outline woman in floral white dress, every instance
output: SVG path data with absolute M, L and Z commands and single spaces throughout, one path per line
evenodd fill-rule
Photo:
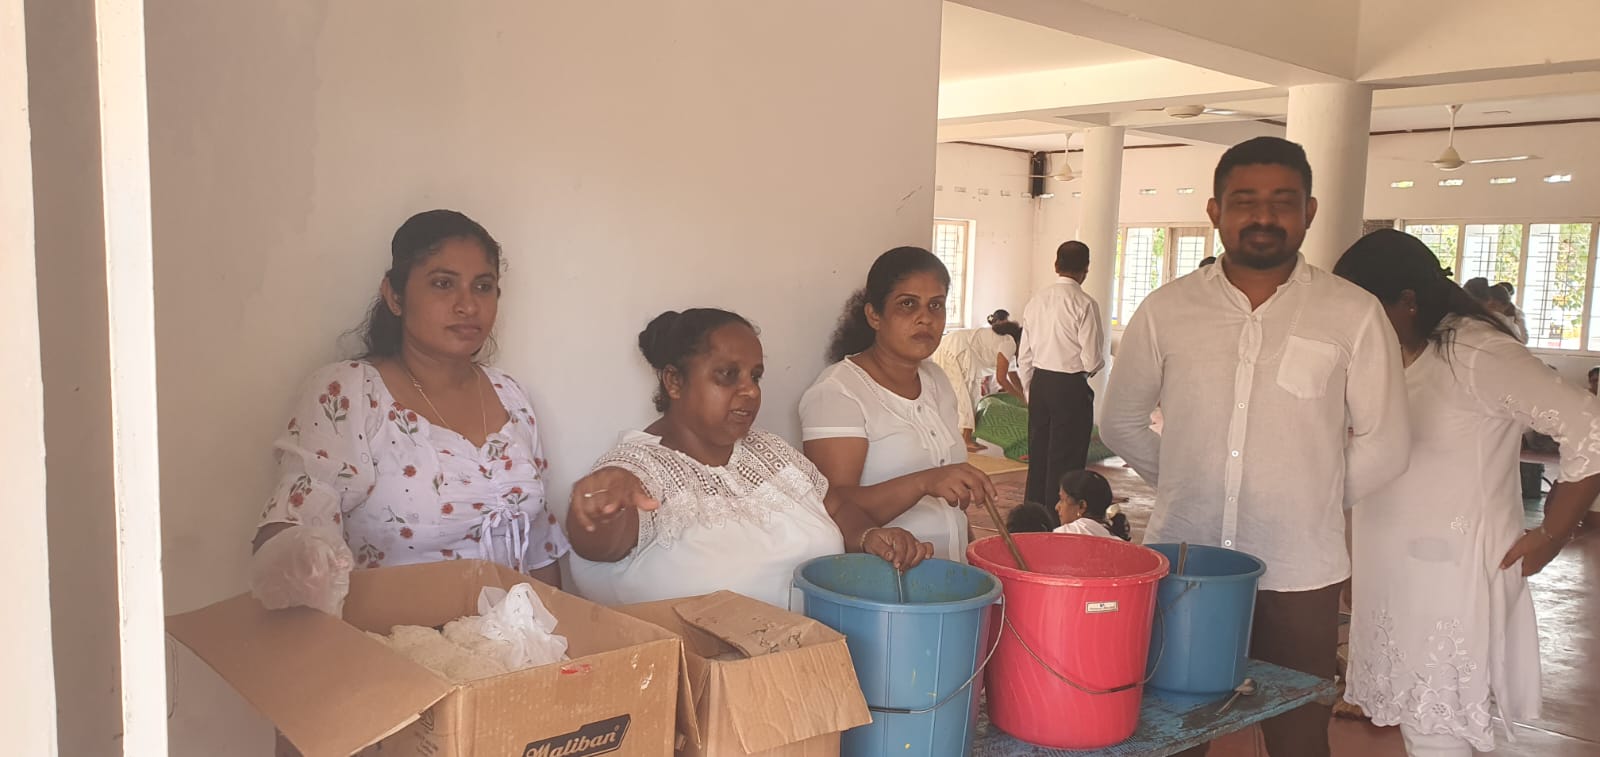
M 1541 705 L 1538 635 L 1526 576 L 1538 572 L 1558 554 L 1600 489 L 1600 402 L 1579 388 L 1564 383 L 1451 279 L 1422 241 L 1387 229 L 1365 237 L 1346 253 L 1333 271 L 1372 292 L 1384 304 L 1404 350 L 1413 439 L 1409 471 L 1353 507 L 1354 598 L 1346 699 L 1362 707 L 1378 725 L 1400 725 L 1410 755 L 1466 755 L 1495 748 L 1494 716 L 1508 722 L 1537 717 Z M 1518 467 L 1520 437 L 1526 426 L 1555 438 L 1561 449 L 1561 476 L 1549 496 L 1542 525 L 1525 533 Z
M 483 227 L 459 212 L 435 210 L 413 216 L 395 233 L 391 264 L 365 330 L 366 355 L 327 366 L 313 374 L 276 444 L 278 481 L 259 522 L 251 587 L 269 608 L 305 605 L 339 614 L 350 570 L 460 558 L 492 560 L 556 586 L 560 584 L 558 558 L 568 550 L 567 539 L 545 505 L 543 474 L 546 466 L 528 396 L 510 376 L 475 362 L 495 324 L 499 294 L 500 247 Z

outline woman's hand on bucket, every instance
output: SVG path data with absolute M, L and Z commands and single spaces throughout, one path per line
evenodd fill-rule
M 930 469 L 922 473 L 924 495 L 942 498 L 951 506 L 966 509 L 969 505 L 995 501 L 997 494 L 992 482 L 987 474 L 967 462 Z
M 914 535 L 902 528 L 884 527 L 875 527 L 866 533 L 862 541 L 863 551 L 875 555 L 888 562 L 900 573 L 911 569 L 933 555 L 933 547 L 931 543 L 919 541 Z

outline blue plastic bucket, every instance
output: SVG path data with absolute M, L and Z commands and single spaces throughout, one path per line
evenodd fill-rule
M 847 554 L 813 559 L 796 568 L 794 585 L 804 595 L 804 614 L 845 635 L 861 688 L 874 718 L 872 723 L 843 733 L 840 752 L 844 757 L 950 755 L 970 755 L 976 723 L 977 674 L 989 630 L 990 609 L 1002 592 L 998 579 L 976 567 L 930 558 L 903 576 L 905 603 L 898 601 L 900 589 L 892 566 L 873 555 Z
M 1190 544 L 1183 575 L 1177 575 L 1180 547 L 1176 544 L 1147 544 L 1150 548 L 1162 553 L 1173 566 L 1173 572 L 1160 581 L 1157 595 L 1158 611 L 1148 662 L 1149 687 L 1178 694 L 1215 695 L 1233 691 L 1245 678 L 1258 581 L 1266 567 L 1258 558 L 1235 550 Z

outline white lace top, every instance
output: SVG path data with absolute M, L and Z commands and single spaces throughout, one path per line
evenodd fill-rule
M 1521 434 L 1528 426 L 1555 439 L 1561 447 L 1560 481 L 1574 481 L 1600 472 L 1600 402 L 1580 388 L 1566 383 L 1512 338 L 1475 321 L 1461 321 L 1447 358 L 1431 347 L 1405 371 L 1413 437 L 1409 468 L 1402 476 L 1353 506 L 1354 585 L 1347 700 L 1363 707 L 1378 725 L 1406 724 L 1428 734 L 1454 734 L 1482 752 L 1494 749 L 1493 716 L 1524 721 L 1537 716 L 1540 708 L 1539 642 L 1530 590 L 1518 566 L 1502 571 L 1498 564 L 1525 528 L 1518 467 Z
M 634 474 L 661 505 L 655 512 L 641 512 L 637 546 L 623 560 L 613 563 L 591 562 L 572 555 L 572 573 L 581 595 L 603 604 L 627 604 L 730 590 L 782 607 L 789 607 L 793 570 L 810 558 L 845 552 L 843 538 L 823 503 L 829 484 L 811 462 L 779 437 L 765 431 L 753 431 L 736 446 L 727 466 L 708 466 L 661 444 L 658 436 L 632 431 L 596 462 L 594 468 L 616 467 Z

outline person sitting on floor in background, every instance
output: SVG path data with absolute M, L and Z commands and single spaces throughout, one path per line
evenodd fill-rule
M 1524 342 L 1528 341 L 1526 335 L 1530 334 L 1526 324 L 1525 312 L 1513 303 L 1516 292 L 1515 284 L 1503 281 L 1494 285 L 1494 288 L 1504 290 L 1507 314 L 1512 319 L 1516 332 L 1525 335 Z
M 1489 287 L 1487 291 L 1487 298 L 1483 304 L 1493 313 L 1506 322 L 1514 334 L 1523 344 L 1527 344 L 1529 340 L 1529 334 L 1522 314 L 1513 303 L 1508 284 Z
M 1218 258 L 1214 256 L 1208 256 L 1202 259 L 1197 266 L 1197 270 L 1205 268 L 1216 263 Z
M 339 616 L 352 570 L 465 558 L 492 561 L 556 587 L 562 585 L 558 560 L 568 549 L 567 539 L 546 506 L 544 478 L 546 463 L 528 394 L 509 375 L 479 362 L 495 325 L 500 294 L 501 247 L 480 224 L 454 210 L 432 210 L 412 216 L 393 234 L 390 265 L 365 325 L 362 356 L 330 364 L 313 374 L 276 442 L 277 480 L 258 524 L 251 569 L 251 591 L 269 609 L 306 605 Z
M 980 452 L 984 447 L 974 438 L 975 424 L 975 403 L 982 399 L 985 380 L 992 375 L 1001 389 L 1023 397 L 1020 380 L 1013 369 L 1020 337 L 1020 325 L 1009 320 L 1009 312 L 1001 309 L 987 317 L 991 326 L 974 329 L 955 329 L 944 334 L 931 359 L 946 374 L 955 390 L 959 426 L 968 452 Z
M 1060 524 L 1057 512 L 1053 509 L 1037 502 L 1026 501 L 1009 511 L 1006 517 L 1006 527 L 1012 533 L 1045 533 L 1054 531 Z
M 934 547 L 901 528 L 883 527 L 834 489 L 807 458 L 775 434 L 753 428 L 762 402 L 763 347 L 754 327 L 742 316 L 719 309 L 692 309 L 659 314 L 638 337 L 639 348 L 657 375 L 655 406 L 663 415 L 644 430 L 629 432 L 594 464 L 594 471 L 574 484 L 567 521 L 574 552 L 571 569 L 581 595 L 605 605 L 628 604 L 731 590 L 782 608 L 789 608 L 795 567 L 813 558 L 850 552 L 872 553 L 904 571 L 932 555 Z
M 1131 542 L 1131 533 L 1127 519 L 1112 502 L 1113 494 L 1109 482 L 1099 473 L 1084 468 L 1066 473 L 1060 481 L 1060 498 L 1055 508 L 1061 525 L 1052 530 L 1056 533 L 1063 533 L 1118 538 Z

